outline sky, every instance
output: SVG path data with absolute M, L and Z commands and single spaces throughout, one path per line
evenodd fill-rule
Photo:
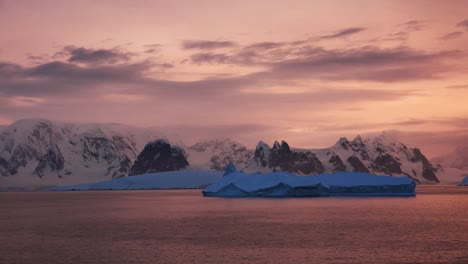
M 415 0 L 411 1 L 336 0 L 318 1 L 252 1 L 143 1 L 101 1 L 0 0 L 0 124 L 7 125 L 21 118 L 43 118 L 71 122 L 121 123 L 143 127 L 160 127 L 181 135 L 191 141 L 211 137 L 231 138 L 253 146 L 260 140 L 271 142 L 276 139 L 284 139 L 293 146 L 315 148 L 331 146 L 342 136 L 371 135 L 386 131 L 413 146 L 417 146 L 433 156 L 448 152 L 463 142 L 468 142 L 468 1 Z

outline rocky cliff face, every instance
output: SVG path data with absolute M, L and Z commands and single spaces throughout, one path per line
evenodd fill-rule
M 158 139 L 158 140 L 148 143 L 141 152 L 138 156 L 134 163 L 129 172 L 129 176 L 138 175 L 147 173 L 151 173 L 169 171 L 174 171 L 183 169 L 189 166 L 189 164 L 186 158 L 185 152 L 182 148 L 175 146 L 171 146 L 170 143 L 163 139 Z
M 268 165 L 275 171 L 287 171 L 299 174 L 315 174 L 324 172 L 324 168 L 322 164 L 318 159 L 315 154 L 309 151 L 298 152 L 296 151 L 292 151 L 289 146 L 285 141 L 282 141 L 281 144 L 276 140 L 269 152 L 270 153 Z
M 292 150 L 286 142 L 282 140 L 281 144 L 276 140 L 271 148 L 263 142 L 259 142 L 256 148 L 254 156 L 246 168 L 246 171 L 251 172 L 258 172 L 286 171 L 298 174 L 316 174 L 323 173 L 325 170 L 322 163 L 312 151 L 298 151 Z
M 284 140 L 281 144 L 276 141 L 271 148 L 263 142 L 258 143 L 254 156 L 245 171 L 255 172 L 287 171 L 299 174 L 317 174 L 344 171 L 365 172 L 384 175 L 406 175 L 412 178 L 419 183 L 438 183 L 439 181 L 436 174 L 440 169 L 431 164 L 418 148 L 410 148 L 403 144 L 398 142 L 393 142 L 384 136 L 372 138 L 364 140 L 359 136 L 351 141 L 345 138 L 341 138 L 335 145 L 329 148 L 312 150 L 298 149 L 291 149 Z

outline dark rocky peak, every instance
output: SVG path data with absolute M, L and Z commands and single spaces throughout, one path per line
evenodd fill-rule
M 404 151 L 405 148 L 404 145 L 399 142 L 398 142 L 397 138 L 396 138 L 390 134 L 385 132 L 375 137 L 369 141 L 369 145 L 377 151 L 378 153 L 383 154 L 387 153 L 394 152 Z
M 185 153 L 182 148 L 176 146 L 172 146 L 167 140 L 163 139 L 158 139 L 147 144 L 146 144 L 144 148 L 137 158 L 133 165 L 130 169 L 129 176 L 142 174 L 149 173 L 180 170 L 189 166 Z
M 286 152 L 291 152 L 290 146 L 289 145 L 286 141 L 282 140 L 281 143 L 281 151 Z
M 282 140 L 281 143 L 275 141 L 271 149 L 267 144 L 260 142 L 257 146 L 254 158 L 257 164 L 261 164 L 262 167 L 268 167 L 274 171 L 287 171 L 299 174 L 315 174 L 324 172 L 324 167 L 315 154 L 310 151 L 300 151 L 292 150 L 286 141 Z
M 286 170 L 285 168 L 289 167 L 291 162 L 292 162 L 291 157 L 291 150 L 289 146 L 285 141 L 281 141 L 281 145 L 278 141 L 275 141 L 271 150 L 269 160 L 269 167 L 271 168 L 278 167 L 282 169 L 282 170 Z
M 366 146 L 365 145 L 361 136 L 359 135 L 357 135 L 356 138 L 353 139 L 350 143 L 354 151 L 358 151 L 362 148 Z
M 340 137 L 340 138 L 337 142 L 337 144 L 348 143 L 349 143 L 349 140 L 345 137 Z
M 259 141 L 259 142 L 256 147 L 256 149 L 258 148 L 262 148 L 271 149 L 269 145 L 263 141 Z
M 337 142 L 335 145 L 336 146 L 342 147 L 343 148 L 347 150 L 350 146 L 350 144 L 349 140 L 345 137 L 341 137 Z
M 159 138 L 155 140 L 147 143 L 145 146 L 145 148 L 158 147 L 166 147 L 171 146 L 167 140 L 163 138 Z
M 254 155 L 254 159 L 258 166 L 264 167 L 268 166 L 270 155 L 271 148 L 270 148 L 268 144 L 267 144 L 262 141 L 261 141 L 257 144 Z
M 289 145 L 286 141 L 282 140 L 280 144 L 279 141 L 275 140 L 275 141 L 272 148 L 271 149 L 270 147 L 271 151 L 285 152 L 291 152 L 290 146 Z M 257 147 L 261 146 L 259 147 L 265 146 L 269 148 L 269 146 L 263 142 L 261 140 L 257 146 Z
M 362 160 L 370 160 L 370 158 L 367 147 L 365 143 L 360 135 L 357 135 L 355 139 L 353 139 L 350 143 L 352 150 L 360 155 Z
M 363 144 L 363 140 L 361 136 L 359 134 L 353 139 L 352 143 L 353 141 L 353 144 L 357 144 L 361 145 Z
M 280 147 L 280 143 L 276 140 L 275 140 L 273 145 L 272 150 L 279 150 L 281 146 Z M 284 142 L 283 140 L 282 142 Z

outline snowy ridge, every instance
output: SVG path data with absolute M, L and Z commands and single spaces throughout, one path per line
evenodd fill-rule
M 237 197 L 298 197 L 321 196 L 371 196 L 375 195 L 406 196 L 415 196 L 415 182 L 408 177 L 378 176 L 365 173 L 346 172 L 342 172 L 331 174 L 323 174 L 311 176 L 299 176 L 286 172 L 275 172 L 264 174 L 250 174 L 239 172 L 235 172 L 227 175 L 213 184 L 207 187 L 202 193 L 206 196 Z
M 188 166 L 192 168 L 218 170 L 222 170 L 227 163 L 231 161 L 237 166 L 244 167 L 254 153 L 239 143 L 228 139 L 218 139 L 201 142 L 188 148 L 177 135 L 164 133 L 158 129 L 148 128 L 141 128 L 118 124 L 76 124 L 52 121 L 44 119 L 23 119 L 3 128 L 0 132 L 0 186 L 27 188 L 27 189 L 46 186 L 77 184 L 81 183 L 108 180 L 140 173 L 183 169 Z M 139 170 L 137 165 L 131 174 L 131 170 L 135 161 L 147 144 L 158 139 L 164 140 L 171 144 L 171 155 L 174 166 L 164 166 L 168 161 L 161 152 L 152 156 L 154 166 L 145 170 L 144 166 Z M 190 165 L 183 161 L 188 158 Z
M 70 184 L 109 179 L 126 176 L 130 167 L 138 154 L 148 141 L 165 136 L 162 132 L 116 124 L 72 124 L 40 119 L 26 119 L 17 121 L 3 129 L 0 133 L 0 184 L 6 186 L 57 185 Z
M 259 172 L 288 171 L 300 175 L 330 173 L 343 171 L 372 173 L 378 175 L 405 175 L 413 179 L 419 183 L 439 183 L 436 173 L 441 169 L 431 164 L 418 148 L 410 148 L 400 142 L 396 142 L 385 133 L 378 137 L 362 139 L 359 135 L 351 141 L 345 138 L 340 138 L 336 144 L 331 147 L 323 149 L 306 149 L 292 148 L 283 140 L 280 144 L 277 140 L 271 148 L 261 141 L 257 146 L 254 157 L 245 169 L 248 172 Z
M 231 161 L 236 167 L 241 168 L 245 167 L 253 156 L 253 151 L 249 150 L 241 144 L 235 141 L 228 139 L 214 139 L 212 140 L 203 141 L 190 146 L 187 150 L 187 158 L 189 163 L 192 168 L 222 170 Z

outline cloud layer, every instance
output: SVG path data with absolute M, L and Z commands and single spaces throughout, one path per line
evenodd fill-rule
M 184 49 L 195 49 L 208 50 L 222 48 L 227 48 L 236 46 L 236 43 L 231 41 L 221 41 L 201 40 L 187 40 L 182 43 L 183 50 Z
M 254 144 L 261 138 L 267 141 L 284 138 L 297 146 L 328 146 L 339 137 L 377 131 L 398 129 L 416 133 L 423 131 L 461 131 L 468 111 L 466 107 L 467 49 L 464 44 L 468 27 L 464 4 L 458 1 L 443 3 L 432 1 L 424 5 L 400 1 L 384 4 L 373 1 L 298 1 L 293 4 L 255 1 L 249 2 L 218 1 L 184 4 L 160 1 L 130 4 L 123 1 L 99 3 L 104 8 L 97 8 L 93 1 L 84 0 L 72 2 L 55 1 L 53 6 L 36 3 L 20 4 L 13 1 L 4 2 L 0 17 L 0 110 L 0 124 L 20 118 L 37 117 L 84 122 L 117 122 L 145 126 L 170 127 L 187 135 L 233 137 Z M 14 23 L 15 31 L 8 27 Z
M 105 63 L 113 64 L 115 63 L 129 61 L 130 59 L 130 54 L 122 52 L 117 50 L 97 49 L 96 50 L 92 49 L 87 49 L 82 47 L 80 48 L 72 46 L 68 46 L 64 48 L 64 51 L 69 53 L 71 55 L 68 59 L 69 62 L 86 63 L 96 64 Z
M 462 27 L 463 28 L 468 29 L 468 19 L 461 21 L 458 23 L 457 24 L 458 27 Z
M 348 28 L 340 30 L 334 33 L 329 35 L 325 35 L 320 37 L 322 39 L 331 39 L 340 38 L 348 36 L 359 33 L 365 30 L 365 28 L 359 27 L 354 27 L 352 28 Z

